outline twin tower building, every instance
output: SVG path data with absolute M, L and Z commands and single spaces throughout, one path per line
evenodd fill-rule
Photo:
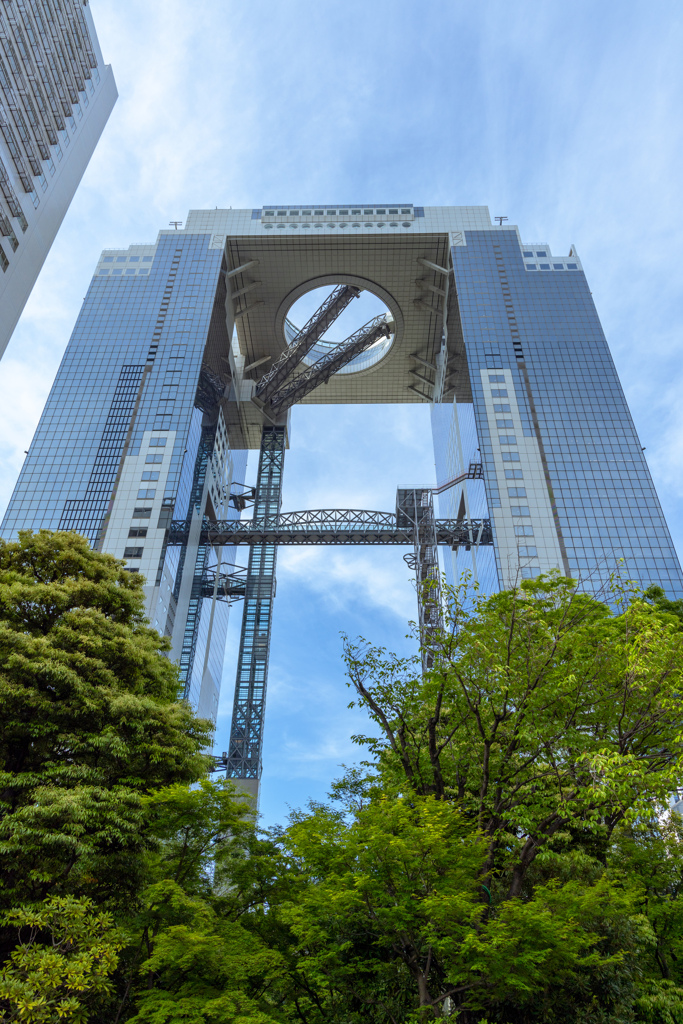
M 556 568 L 598 595 L 615 569 L 644 585 L 660 584 L 671 598 L 683 597 L 683 577 L 576 250 L 559 258 L 544 243 L 524 242 L 515 226 L 493 225 L 485 207 L 424 207 L 407 204 L 272 206 L 246 210 L 191 211 L 183 230 L 161 231 L 156 242 L 102 254 L 1 527 L 8 540 L 24 529 L 75 530 L 144 576 L 148 616 L 158 631 L 171 637 L 186 696 L 202 716 L 216 719 L 229 609 L 242 601 L 242 625 L 226 773 L 254 791 L 258 790 L 278 547 L 283 544 L 389 544 L 412 547 L 417 581 L 438 580 L 438 549 L 452 582 L 468 569 L 487 593 Z M 118 95 L 111 69 L 104 63 L 86 0 L 4 0 L 0 5 L 0 356 L 4 350 Z M 281 492 L 292 407 L 302 403 L 429 404 L 439 487 L 398 490 L 396 511 L 341 510 L 282 512 Z M 330 341 L 330 327 L 365 292 L 383 311 L 339 342 Z M 323 302 L 306 323 L 297 323 L 296 302 L 320 288 Z M 438 606 L 424 599 L 418 603 L 420 627 L 427 632 L 439 618 Z M 256 488 L 244 487 L 248 450 L 260 452 Z M 248 548 L 248 566 L 236 567 L 236 546 Z
M 277 548 L 282 543 L 414 543 L 419 564 L 419 509 L 428 510 L 433 492 L 415 491 L 402 534 L 402 509 L 378 522 L 370 513 L 288 514 L 280 508 L 281 481 L 295 403 L 429 403 L 439 484 L 445 484 L 431 523 L 451 579 L 468 568 L 488 593 L 556 568 L 597 594 L 616 567 L 643 585 L 660 584 L 671 598 L 683 597 L 683 577 L 577 252 L 557 257 L 545 243 L 524 241 L 515 226 L 492 224 L 486 207 L 427 207 L 404 205 L 269 206 L 245 210 L 191 210 L 183 230 L 161 231 L 155 243 L 103 251 L 1 527 L 6 539 L 23 529 L 75 530 L 144 576 L 148 616 L 157 630 L 170 636 L 188 697 L 203 716 L 216 717 L 230 605 L 243 600 L 243 619 L 228 773 L 258 783 Z M 336 345 L 325 338 L 331 324 L 364 291 L 382 302 L 384 312 Z M 305 293 L 326 286 L 326 299 L 306 324 L 295 323 L 291 308 Z M 256 491 L 243 484 L 248 450 L 260 451 Z M 235 567 L 235 545 L 247 545 L 250 565 L 242 574 Z

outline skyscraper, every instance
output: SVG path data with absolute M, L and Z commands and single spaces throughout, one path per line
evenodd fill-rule
M 183 231 L 161 231 L 156 243 L 103 252 L 4 520 L 5 538 L 24 528 L 74 529 L 145 576 L 148 613 L 155 627 L 171 636 L 188 697 L 205 716 L 216 714 L 229 605 L 245 600 L 227 772 L 258 784 L 278 545 L 287 543 L 383 543 L 413 546 L 417 572 L 433 573 L 435 548 L 441 544 L 449 575 L 470 568 L 488 593 L 556 567 L 596 593 L 617 566 L 644 585 L 660 583 L 671 597 L 683 597 L 683 577 L 576 250 L 557 258 L 546 244 L 524 243 L 516 227 L 492 225 L 485 207 L 427 208 L 405 205 L 263 207 L 251 210 L 191 211 Z M 289 411 L 297 403 L 430 403 L 439 488 L 400 489 L 395 512 L 348 510 L 283 513 L 279 507 L 285 450 L 291 441 Z M 339 343 L 330 343 L 328 329 L 365 292 L 375 296 L 385 309 Z M 294 322 L 293 307 L 302 296 L 324 285 L 329 293 L 306 324 Z M 248 449 L 261 451 L 255 494 L 242 486 Z M 250 550 L 247 571 L 234 569 L 236 544 Z M 241 510 L 253 506 L 250 520 L 237 521 Z M 431 512 L 436 492 L 443 519 Z
M 104 65 L 87 0 L 2 0 L 0 7 L 0 357 L 2 356 L 118 96 L 111 67 Z

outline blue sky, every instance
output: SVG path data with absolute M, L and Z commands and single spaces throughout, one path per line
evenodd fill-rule
M 583 262 L 677 546 L 683 551 L 683 401 L 681 248 L 683 12 L 675 2 L 492 0 L 370 0 L 349 2 L 194 0 L 91 0 L 104 58 L 113 65 L 121 96 L 2 363 L 0 375 L 0 504 L 5 507 L 101 248 L 150 241 L 173 219 L 184 219 L 189 208 L 309 202 L 347 203 L 484 204 L 520 226 L 525 241 L 549 243 L 561 255 L 574 242 Z M 287 807 L 323 795 L 339 764 L 356 755 L 348 736 L 363 724 L 350 710 L 339 655 L 341 629 L 402 648 L 414 600 L 400 550 L 289 549 L 281 551 L 261 808 L 267 821 L 282 819 Z M 391 509 L 396 485 L 429 483 L 434 479 L 427 408 L 308 408 L 294 413 L 293 447 L 286 457 L 285 508 L 348 506 Z M 229 715 L 239 614 L 233 616 L 217 745 L 221 750 Z

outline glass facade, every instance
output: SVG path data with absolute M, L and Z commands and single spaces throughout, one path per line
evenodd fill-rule
M 597 594 L 615 570 L 645 587 L 652 583 L 661 585 L 671 598 L 683 597 L 682 573 L 583 270 L 577 258 L 553 259 L 548 247 L 521 246 L 515 230 L 467 231 L 466 244 L 452 247 L 454 277 L 473 402 L 434 407 L 434 439 L 440 483 L 454 477 L 468 461 L 482 461 L 487 498 L 475 480 L 441 497 L 441 515 L 457 514 L 456 502 L 470 500 L 483 515 L 486 501 L 494 526 L 497 581 L 482 573 L 479 578 L 487 590 L 556 566 Z M 460 554 L 446 568 L 455 574 L 463 567 Z
M 469 466 L 481 463 L 473 405 L 461 402 L 451 405 L 440 403 L 431 406 L 432 432 L 439 483 L 445 483 L 467 472 Z M 447 581 L 454 586 L 465 572 L 478 582 L 482 591 L 493 594 L 499 587 L 494 547 L 473 545 L 469 550 L 459 546 L 453 553 L 443 549 Z M 460 485 L 448 489 L 438 496 L 436 514 L 442 519 L 482 519 L 490 517 L 484 479 L 468 479 Z
M 243 481 L 247 452 L 231 451 L 220 403 L 229 378 L 224 304 L 225 286 L 221 271 L 223 248 L 209 248 L 211 237 L 205 234 L 162 233 L 156 246 L 132 248 L 122 255 L 104 255 L 89 289 L 2 525 L 3 536 L 11 537 L 20 529 L 73 529 L 87 536 L 93 545 L 127 560 L 128 570 L 146 575 L 147 612 L 156 628 L 172 637 L 187 695 L 204 715 L 216 717 L 229 608 L 227 602 L 207 596 L 207 581 L 235 557 L 231 550 L 215 551 L 199 544 L 198 527 L 183 547 L 166 547 L 166 529 L 172 519 L 230 518 L 236 514 L 227 500 L 233 478 Z M 111 271 L 102 272 L 105 261 L 115 264 Z

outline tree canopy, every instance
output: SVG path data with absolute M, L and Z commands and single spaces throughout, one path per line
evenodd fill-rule
M 0 544 L 0 797 L 0 900 L 5 907 L 77 891 L 107 905 L 126 899 L 137 872 L 137 855 L 144 840 L 140 829 L 143 795 L 173 781 L 194 781 L 207 767 L 202 751 L 209 739 L 209 724 L 195 719 L 189 707 L 178 700 L 178 672 L 165 655 L 169 645 L 144 620 L 142 581 L 111 557 L 91 551 L 84 539 L 73 533 L 52 534 L 44 530 L 37 534 L 22 533 L 17 542 Z
M 673 921 L 678 921 L 677 891 L 673 900 L 658 896 L 659 922 L 652 916 L 652 899 L 643 901 L 643 854 L 655 845 L 661 867 L 680 876 L 681 860 L 675 826 L 663 831 L 670 795 L 679 786 L 683 692 L 683 650 L 679 626 L 628 589 L 616 590 L 613 610 L 555 574 L 479 601 L 460 589 L 451 592 L 449 626 L 431 640 L 433 667 L 423 676 L 419 658 L 401 659 L 364 642 L 347 643 L 345 656 L 356 701 L 369 713 L 375 732 L 357 738 L 369 759 L 351 770 L 333 788 L 341 806 L 314 808 L 296 816 L 281 840 L 303 880 L 301 891 L 283 907 L 302 965 L 343 1009 L 328 1019 L 384 1021 L 458 1014 L 458 1021 L 476 1022 L 490 1013 L 491 1021 L 635 1020 L 636 999 L 675 1003 L 683 993 L 671 979 L 676 927 L 665 929 L 662 899 L 670 902 Z M 667 977 L 652 960 L 653 929 L 658 928 L 669 951 Z M 653 968 L 649 997 L 636 984 L 646 953 Z
M 478 601 L 468 612 L 460 591 L 451 591 L 451 625 L 436 639 L 434 667 L 423 678 L 415 660 L 400 660 L 367 645 L 346 644 L 346 656 L 350 679 L 358 699 L 380 730 L 378 737 L 358 739 L 372 754 L 381 778 L 417 794 L 455 801 L 488 839 L 487 871 L 503 873 L 509 898 L 520 894 L 526 873 L 541 850 L 560 831 L 578 828 L 591 834 L 594 842 L 608 840 L 617 824 L 664 805 L 678 784 L 681 753 L 683 642 L 675 624 L 641 600 L 627 600 L 627 594 L 617 594 L 617 613 L 576 589 L 572 581 L 556 576 Z
M 17 542 L 0 542 L 0 944 L 0 1004 L 6 1021 L 52 1022 L 65 1021 L 235 1021 L 264 1024 L 272 1019 L 264 993 L 281 972 L 281 954 L 241 921 L 263 918 L 263 899 L 271 883 L 252 877 L 267 844 L 257 837 L 253 810 L 228 783 L 209 780 L 211 727 L 179 699 L 179 673 L 167 656 L 170 646 L 144 619 L 143 580 L 114 558 L 95 552 L 76 533 L 22 532 Z
M 177 671 L 168 658 L 168 644 L 143 619 L 142 581 L 111 557 L 93 552 L 78 535 L 40 531 L 0 545 L 0 853 L 0 1007 L 3 1021 L 162 1024 L 405 1024 L 448 1016 L 464 1024 L 683 1024 L 683 821 L 669 810 L 670 795 L 679 789 L 683 733 L 683 632 L 677 612 L 652 591 L 643 595 L 617 583 L 610 606 L 593 599 L 556 573 L 484 599 L 465 586 L 449 591 L 445 628 L 429 638 L 431 669 L 360 640 L 344 643 L 352 701 L 367 713 L 367 734 L 356 737 L 362 759 L 332 784 L 329 802 L 294 811 L 285 825 L 261 831 L 250 803 L 231 783 L 208 776 L 210 731 L 179 698 Z

